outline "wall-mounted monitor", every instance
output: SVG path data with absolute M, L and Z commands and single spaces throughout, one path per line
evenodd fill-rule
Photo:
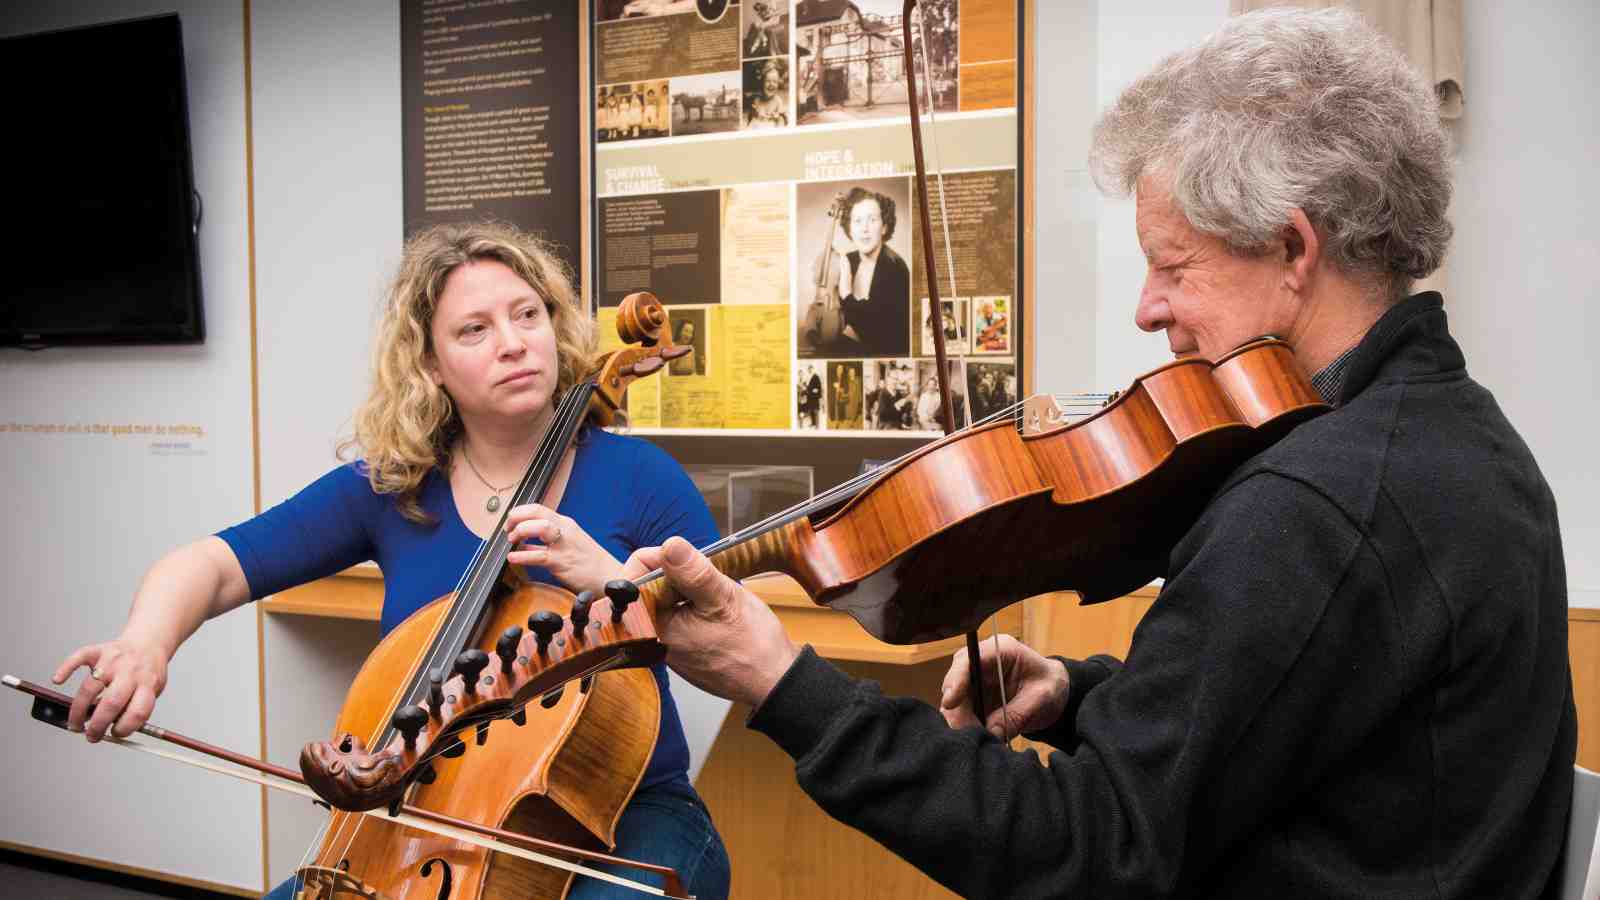
M 194 189 L 181 22 L 175 14 L 51 32 L 0 38 L 0 106 L 8 126 L 0 147 L 0 174 L 5 185 L 5 237 L 0 247 L 0 345 L 34 347 L 74 344 L 196 343 L 204 338 L 198 243 L 200 200 Z

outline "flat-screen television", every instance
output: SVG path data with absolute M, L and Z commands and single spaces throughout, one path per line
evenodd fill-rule
M 182 32 L 178 15 L 162 16 L 0 39 L 0 105 L 8 127 L 0 146 L 0 174 L 5 185 L 5 231 L 13 236 L 0 241 L 0 346 L 37 347 L 73 344 L 194 343 L 204 339 L 198 244 L 200 201 L 194 190 Z

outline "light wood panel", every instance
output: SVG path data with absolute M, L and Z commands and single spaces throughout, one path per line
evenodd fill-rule
M 1569 612 L 1569 652 L 1576 705 L 1578 710 L 1579 732 L 1577 763 L 1592 771 L 1600 771 L 1600 609 L 1571 608 Z

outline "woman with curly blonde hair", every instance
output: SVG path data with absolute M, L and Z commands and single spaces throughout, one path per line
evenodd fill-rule
M 143 726 L 166 682 L 168 660 L 204 621 L 246 603 L 369 560 L 379 563 L 386 587 L 380 630 L 385 634 L 422 607 L 451 591 L 482 543 L 502 528 L 515 548 L 506 558 L 534 579 L 590 591 L 621 575 L 630 554 L 680 534 L 701 547 L 718 537 L 709 511 L 689 478 L 671 458 L 648 442 L 585 426 L 561 463 L 543 502 L 501 510 L 544 437 L 561 397 L 586 374 L 594 353 L 594 325 L 582 309 L 566 269 L 540 240 L 502 224 L 436 226 L 410 238 L 382 308 L 373 356 L 372 387 L 340 452 L 356 451 L 360 459 L 340 465 L 291 498 L 257 517 L 171 552 L 148 571 L 137 591 L 127 625 L 115 640 L 81 647 L 55 673 L 59 684 L 81 665 L 93 670 L 78 691 L 69 722 L 95 742 L 108 732 L 123 737 Z M 653 670 L 662 698 L 657 745 L 639 787 L 617 826 L 617 855 L 673 867 L 699 897 L 726 897 L 730 867 L 720 838 L 687 776 L 690 755 L 664 666 Z M 586 877 L 574 883 L 572 900 L 634 895 Z M 293 896 L 293 879 L 275 889 L 268 898 Z

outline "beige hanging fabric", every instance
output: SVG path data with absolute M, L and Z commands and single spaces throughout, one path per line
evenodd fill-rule
M 1271 7 L 1317 9 L 1339 6 L 1357 11 L 1390 40 L 1435 87 L 1439 100 L 1441 118 L 1457 119 L 1462 115 L 1463 87 L 1462 0 L 1229 0 L 1229 13 L 1233 15 Z

